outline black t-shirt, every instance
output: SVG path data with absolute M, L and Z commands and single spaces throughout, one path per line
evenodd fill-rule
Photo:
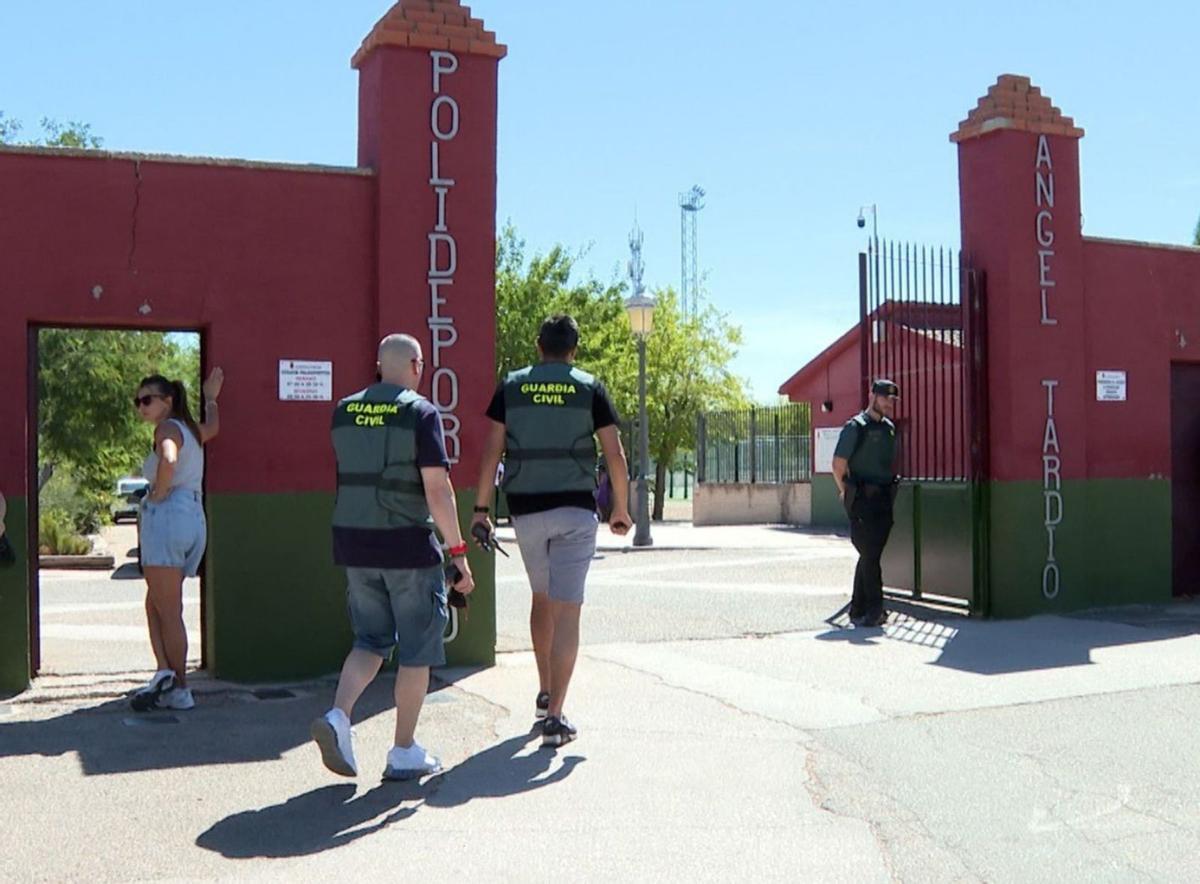
M 573 491 L 536 494 L 509 494 L 507 498 L 509 512 L 516 516 L 538 513 L 561 507 L 572 507 L 595 511 L 596 503 L 594 493 Z M 619 417 L 603 385 L 598 382 L 594 389 L 592 405 L 592 417 L 595 431 L 619 424 Z M 486 412 L 487 417 L 498 423 L 505 424 L 506 412 L 503 381 L 498 386 Z
M 333 553 L 335 563 L 341 566 L 392 569 L 412 569 L 433 567 L 442 562 L 441 548 L 433 529 L 418 526 L 384 529 L 360 529 L 333 526 Z M 436 407 L 428 401 L 419 401 L 412 406 L 418 415 L 416 427 L 416 458 L 418 467 L 443 467 L 449 470 L 450 464 L 445 447 L 441 417 Z M 395 387 L 395 395 L 399 394 L 401 388 Z

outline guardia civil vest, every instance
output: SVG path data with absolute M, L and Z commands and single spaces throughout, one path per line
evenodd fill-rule
M 864 410 L 845 424 L 856 429 L 855 446 L 847 459 L 851 481 L 886 485 L 894 480 L 893 464 L 896 453 L 897 429 L 893 421 L 884 416 L 878 421 L 873 421 Z
M 337 462 L 337 495 L 333 517 L 333 528 L 379 529 L 433 526 L 416 460 L 416 436 L 417 412 L 412 406 L 424 398 L 411 390 L 388 384 L 376 384 L 341 401 L 335 410 L 332 423 L 332 436 Z
M 592 408 L 597 381 L 594 377 L 565 363 L 551 362 L 528 367 L 508 375 L 504 382 L 505 421 L 507 437 L 503 490 L 509 494 L 537 494 L 594 490 L 596 462 Z

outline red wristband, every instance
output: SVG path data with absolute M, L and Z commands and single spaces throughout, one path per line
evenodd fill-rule
M 448 553 L 451 558 L 465 556 L 468 551 L 468 544 L 464 541 L 458 545 L 449 548 Z

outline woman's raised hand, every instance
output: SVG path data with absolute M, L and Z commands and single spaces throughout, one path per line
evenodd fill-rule
M 214 367 L 211 372 L 207 380 L 205 380 L 202 386 L 205 401 L 214 402 L 218 399 L 224 383 L 224 371 L 219 367 Z

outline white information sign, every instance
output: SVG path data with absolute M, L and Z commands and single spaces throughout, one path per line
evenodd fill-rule
M 1096 372 L 1096 395 L 1097 401 L 1113 401 L 1122 402 L 1127 400 L 1127 375 L 1125 371 L 1101 370 Z
M 279 400 L 284 401 L 332 401 L 332 387 L 333 363 L 325 361 L 279 360 Z
M 813 473 L 832 474 L 832 463 L 836 446 L 842 430 L 841 426 L 828 428 L 814 428 L 814 435 L 815 442 L 814 449 Z

